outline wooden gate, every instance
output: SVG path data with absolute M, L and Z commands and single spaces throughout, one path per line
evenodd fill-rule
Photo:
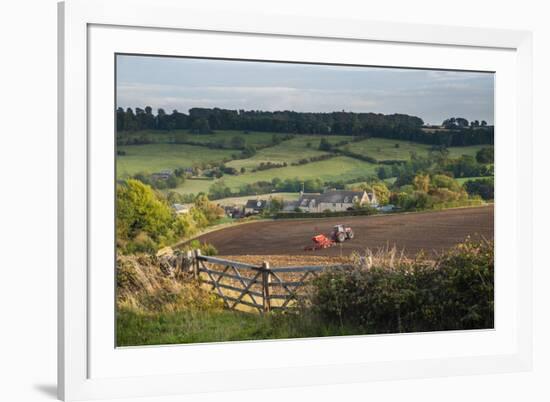
M 294 307 L 304 299 L 307 282 L 326 269 L 347 269 L 351 266 L 344 265 L 322 266 L 271 267 L 267 261 L 260 265 L 255 265 L 238 262 L 215 257 L 203 256 L 198 249 L 194 256 L 193 271 L 196 280 L 202 284 L 206 284 L 221 297 L 226 307 L 230 309 L 235 309 L 241 306 L 246 306 L 257 310 L 262 313 L 278 309 L 284 309 Z

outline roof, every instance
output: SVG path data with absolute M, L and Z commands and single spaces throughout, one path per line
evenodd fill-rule
M 302 194 L 300 198 L 297 203 L 297 206 L 302 207 L 309 207 L 310 204 L 313 200 L 313 204 L 319 201 L 320 194 Z
M 368 192 L 367 194 L 369 202 L 373 203 L 374 202 L 376 201 L 376 197 L 374 193 L 372 192 Z
M 335 203 L 352 204 L 354 201 L 354 199 L 361 200 L 364 194 L 365 193 L 361 191 L 330 190 L 320 194 L 303 194 L 298 202 L 300 207 L 307 207 L 313 202 L 313 204 L 318 203 Z
M 364 193 L 363 191 L 352 191 L 336 190 L 332 190 L 321 194 L 319 198 L 319 202 L 330 203 L 353 203 L 356 197 L 359 201 L 363 197 Z
M 293 211 L 299 206 L 299 202 L 297 201 L 283 201 L 283 206 L 282 210 L 287 212 L 292 211 Z
M 259 210 L 265 208 L 267 201 L 265 200 L 247 200 L 247 202 L 245 206 L 245 208 L 250 209 Z
M 162 171 L 153 173 L 152 176 L 155 177 L 169 177 L 173 175 L 173 172 L 169 170 L 164 170 Z

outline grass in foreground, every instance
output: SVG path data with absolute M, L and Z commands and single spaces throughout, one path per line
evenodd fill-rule
M 117 346 L 126 346 L 197 343 L 295 338 L 333 336 L 357 334 L 357 328 L 348 328 L 333 324 L 324 323 L 306 315 L 290 314 L 277 314 L 273 313 L 264 315 L 225 310 L 213 311 L 189 311 L 145 313 L 133 311 L 129 309 L 119 309 L 117 317 Z
M 363 258 L 355 255 L 352 269 L 326 271 L 312 281 L 307 305 L 292 311 L 261 314 L 225 310 L 220 299 L 194 282 L 182 272 L 170 274 L 155 256 L 124 256 L 117 259 L 117 346 L 129 346 L 214 342 L 395 333 L 494 328 L 494 246 L 492 240 L 475 242 L 468 239 L 433 260 L 427 260 L 421 252 L 413 259 L 407 258 L 394 248 L 372 252 L 368 250 Z

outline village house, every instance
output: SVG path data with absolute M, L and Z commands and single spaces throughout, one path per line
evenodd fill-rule
M 192 204 L 183 204 L 175 203 L 174 205 L 173 203 L 173 208 L 177 215 L 180 215 L 189 213 L 192 206 Z
M 265 208 L 267 205 L 267 201 L 265 200 L 248 200 L 244 208 L 244 213 L 245 215 L 258 214 L 262 212 Z
M 169 170 L 162 170 L 164 171 L 153 173 L 150 177 L 154 180 L 166 180 L 170 178 L 174 175 L 173 171 Z
M 296 201 L 283 201 L 282 213 L 283 212 L 295 212 L 298 207 L 299 209 L 299 203 L 296 199 Z
M 379 204 L 374 193 L 362 191 L 329 190 L 321 194 L 302 194 L 296 206 L 303 212 L 322 212 L 328 210 L 332 212 L 341 211 L 346 211 L 351 210 L 357 206 L 369 205 L 375 207 Z

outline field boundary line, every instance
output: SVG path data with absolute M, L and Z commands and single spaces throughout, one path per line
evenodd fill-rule
M 227 223 L 213 226 L 194 235 L 190 237 L 183 240 L 180 240 L 173 244 L 169 247 L 176 248 L 185 245 L 185 244 L 202 236 L 210 233 L 225 229 L 244 225 L 259 222 L 264 222 L 275 221 L 275 219 L 269 219 L 260 219 L 250 220 L 242 222 Z

